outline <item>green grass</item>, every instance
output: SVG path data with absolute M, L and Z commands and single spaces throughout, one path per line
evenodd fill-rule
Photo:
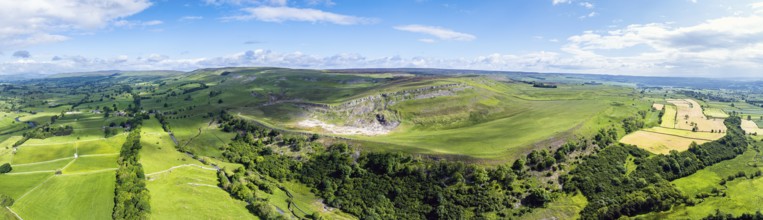
M 705 108 L 704 111 L 703 111 L 706 116 L 711 117 L 721 118 L 725 118 L 729 117 L 729 115 L 721 109 L 715 108 Z
M 194 167 L 183 167 L 169 172 L 151 176 L 149 181 L 147 181 L 147 186 L 151 194 L 151 205 L 152 207 L 151 218 L 156 219 L 257 219 L 254 215 L 250 214 L 246 208 L 246 203 L 242 201 L 234 199 L 226 192 L 217 186 L 218 183 L 215 171 L 201 169 Z
M 100 170 L 118 168 L 117 161 L 118 155 L 111 155 L 107 156 L 80 157 L 62 171 L 66 174 L 71 174 L 75 173 L 95 171 Z
M 142 149 L 140 153 L 140 161 L 144 168 L 146 174 L 166 170 L 174 166 L 189 164 L 201 165 L 201 162 L 198 161 L 187 155 L 177 151 L 173 142 L 168 134 L 162 130 L 156 119 L 152 120 L 146 120 L 142 129 L 141 138 Z
M 748 150 L 742 155 L 734 159 L 725 161 L 706 168 L 686 177 L 678 179 L 673 181 L 677 188 L 690 198 L 694 198 L 699 193 L 706 193 L 711 194 L 712 188 L 717 188 L 727 193 L 727 197 L 713 196 L 705 199 L 695 206 L 678 206 L 669 211 L 644 215 L 648 218 L 661 219 L 699 219 L 714 213 L 716 209 L 726 213 L 731 213 L 735 215 L 739 215 L 743 213 L 752 213 L 761 210 L 760 202 L 763 202 L 763 178 L 758 177 L 754 179 L 740 178 L 727 182 L 725 186 L 720 185 L 721 179 L 734 174 L 740 171 L 744 171 L 749 175 L 756 171 L 761 170 L 761 156 L 758 154 L 758 167 L 750 166 L 757 153 L 752 150 Z
M 17 199 L 22 195 L 28 191 L 41 183 L 46 179 L 52 176 L 52 173 L 34 173 L 36 174 L 13 175 L 0 175 L 0 193 L 5 194 Z
M 48 161 L 57 159 L 73 157 L 75 153 L 75 148 L 73 143 L 56 144 L 55 142 L 50 142 L 49 145 L 30 145 L 24 144 L 19 147 L 17 152 L 13 159 L 13 164 L 21 164 L 39 162 Z
M 9 211 L 5 207 L 1 207 L 0 210 L 0 220 L 17 220 L 17 219 L 14 214 Z
M 578 213 L 586 206 L 588 202 L 585 196 L 580 193 L 576 193 L 578 194 L 572 196 L 565 194 L 555 200 L 547 205 L 547 207 L 533 210 L 531 213 L 521 216 L 521 219 L 579 219 L 580 217 Z
M 86 141 L 80 141 L 76 142 L 76 145 L 79 155 L 106 154 L 115 154 L 120 152 L 121 147 L 125 140 L 126 136 L 127 135 L 121 134 L 105 139 L 101 139 Z
M 41 163 L 25 165 L 12 165 L 13 169 L 12 173 L 16 173 L 36 171 L 56 170 L 62 168 L 75 159 L 71 158 L 73 159 L 67 159 Z
M 322 199 L 313 194 L 308 187 L 304 185 L 299 183 L 289 182 L 284 182 L 280 184 L 285 187 L 292 194 L 293 198 L 293 202 L 296 208 L 295 209 L 295 213 L 300 217 L 304 217 L 304 214 L 311 214 L 315 212 L 319 212 L 321 216 L 327 219 L 358 219 L 353 216 L 343 212 L 339 209 L 335 209 L 328 211 L 324 209 L 324 203 L 321 203 Z
M 509 155 L 517 155 L 526 149 L 525 147 L 560 134 L 574 128 L 599 112 L 606 108 L 606 104 L 598 101 L 546 101 L 536 104 L 528 104 L 526 108 L 510 116 L 492 121 L 462 128 L 441 130 L 403 130 L 382 136 L 366 137 L 357 136 L 353 138 L 405 146 L 405 148 L 390 149 L 422 153 L 466 155 L 479 158 L 488 158 L 503 157 Z
M 673 105 L 667 104 L 669 105 L 665 105 L 664 113 L 662 118 L 662 122 L 661 126 L 663 127 L 670 128 L 675 128 L 677 109 L 675 105 Z
M 110 219 L 114 203 L 115 172 L 106 172 L 82 175 L 74 175 L 56 176 L 51 179 L 38 188 L 31 192 L 23 198 L 17 200 L 12 208 L 23 218 L 28 219 Z

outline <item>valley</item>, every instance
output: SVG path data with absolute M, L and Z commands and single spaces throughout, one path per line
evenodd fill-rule
M 739 215 L 752 210 L 729 205 L 729 197 L 719 196 L 718 188 L 727 196 L 756 186 L 758 129 L 755 119 L 759 106 L 731 107 L 721 103 L 685 95 L 683 87 L 648 91 L 622 82 L 586 83 L 589 79 L 540 74 L 555 88 L 538 87 L 528 82 L 526 74 L 420 74 L 390 69 L 387 73 L 267 68 L 202 69 L 185 73 L 139 72 L 104 74 L 73 74 L 0 86 L 3 110 L 0 126 L 0 164 L 8 163 L 12 170 L 0 176 L 0 193 L 15 201 L 3 211 L 3 219 L 122 219 L 140 218 L 163 219 L 282 219 L 452 218 L 605 218 L 621 216 L 652 218 L 687 216 L 692 218 L 714 214 L 704 206 L 720 207 L 721 211 Z M 675 206 L 645 206 L 643 210 L 604 212 L 594 210 L 603 195 L 640 192 L 648 186 L 667 193 L 663 199 L 676 202 Z M 610 182 L 600 191 L 591 191 L 588 181 L 615 176 L 620 182 Z M 736 180 L 723 184 L 714 183 L 740 170 L 753 182 L 743 184 Z M 587 170 L 588 166 L 602 166 L 605 170 Z M 615 201 L 628 202 L 627 197 L 614 196 Z M 699 177 L 707 186 L 694 184 Z M 653 180 L 653 173 L 663 176 Z M 674 166 L 671 160 L 683 161 Z

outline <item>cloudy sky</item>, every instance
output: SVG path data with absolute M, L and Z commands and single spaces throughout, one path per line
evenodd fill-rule
M 0 74 L 46 74 L 64 72 L 101 70 L 135 70 L 158 69 L 189 70 L 208 67 L 239 66 L 270 66 L 308 68 L 416 67 L 641 75 L 725 77 L 763 77 L 763 2 L 740 0 L 456 0 L 219 0 L 0 0 Z

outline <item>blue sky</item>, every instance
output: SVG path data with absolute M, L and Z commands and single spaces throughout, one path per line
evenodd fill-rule
M 0 0 L 0 59 L 0 74 L 50 73 L 114 69 L 129 70 L 158 69 L 192 70 L 198 68 L 232 66 L 273 66 L 307 68 L 421 67 L 523 71 L 672 76 L 738 77 L 759 77 L 763 67 L 763 4 L 755 1 L 694 0 L 484 0 L 480 1 L 390 0 L 193 0 L 183 1 L 161 0 L 34 0 L 22 1 Z

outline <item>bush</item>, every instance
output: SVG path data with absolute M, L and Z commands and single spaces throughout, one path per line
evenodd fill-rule
M 13 205 L 15 201 L 14 200 L 13 198 L 9 196 L 4 194 L 0 194 L 0 207 L 8 207 Z
M 6 163 L 1 166 L 0 167 L 0 174 L 2 174 L 7 173 L 12 171 L 12 168 L 10 164 L 8 163 Z

